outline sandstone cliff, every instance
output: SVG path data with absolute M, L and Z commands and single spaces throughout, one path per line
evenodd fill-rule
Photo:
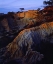
M 37 15 L 38 11 L 36 10 L 28 10 L 30 11 L 21 12 L 17 13 L 17 16 L 23 18 L 32 18 L 32 19 L 37 17 L 38 13 Z
M 53 14 L 51 15 L 48 16 L 47 14 L 50 12 L 46 11 L 45 13 L 42 9 L 42 11 L 40 11 L 36 14 L 38 14 L 36 18 L 32 17 L 33 15 L 30 16 L 30 12 L 28 17 L 28 14 L 26 17 L 28 18 L 18 18 L 16 15 L 16 14 L 11 15 L 13 14 L 8 14 L 5 18 L 1 20 L 1 25 L 2 23 L 1 28 L 3 25 L 4 28 L 8 30 L 8 31 L 13 29 L 17 27 L 17 30 L 16 28 L 17 32 L 16 37 L 12 42 L 8 42 L 10 43 L 5 47 L 1 49 L 0 50 L 0 64 L 9 64 L 7 63 L 12 64 L 12 63 L 16 64 L 14 63 L 21 64 L 53 64 L 53 51 L 52 53 L 53 49 L 53 21 L 52 17 L 53 19 Z M 50 13 L 51 14 L 51 11 Z
M 26 56 L 26 58 L 25 59 L 27 59 L 28 63 L 25 60 L 22 61 L 25 62 L 28 64 L 29 62 L 30 64 L 33 64 L 33 58 L 35 57 L 34 62 L 36 64 L 36 62 L 43 58 L 43 55 L 42 54 L 44 54 L 45 55 L 43 52 L 45 52 L 45 48 L 48 47 L 49 44 L 52 44 L 52 42 L 53 42 L 52 37 L 50 35 L 53 34 L 53 22 L 46 23 L 42 24 L 40 26 L 34 27 L 28 29 L 26 29 L 22 31 L 18 34 L 18 36 L 13 40 L 14 41 L 6 46 L 6 51 L 5 52 L 3 52 L 3 54 L 1 54 L 3 56 L 3 58 L 1 57 L 3 59 L 4 62 L 4 59 L 5 59 L 5 61 L 11 60 L 10 59 L 18 59 L 19 58 L 20 59 L 20 58 L 23 58 L 24 59 L 25 56 L 27 53 L 30 55 L 32 54 L 32 56 L 29 57 L 29 56 Z M 33 51 L 38 51 L 38 52 L 41 52 L 42 54 L 40 54 L 41 56 L 40 56 L 40 59 L 38 60 L 38 56 L 36 57 L 36 55 L 34 55 L 34 54 L 37 54 L 37 52 L 35 52 L 33 53 Z M 49 53 L 50 50 L 48 51 L 47 50 L 51 48 L 48 48 L 46 50 L 47 51 L 47 54 Z M 32 53 L 29 54 L 28 50 L 30 51 L 30 50 L 32 50 Z M 30 60 L 27 59 L 28 57 L 30 58 Z M 47 61 L 47 60 L 44 60 L 44 61 Z M 30 63 L 31 61 L 32 63 Z M 36 60 L 37 57 L 37 60 Z M 48 58 L 46 57 L 48 59 Z M 3 59 L 3 58 L 5 58 Z M 43 63 L 44 64 L 44 62 Z M 50 37 L 50 38 L 49 38 Z M 32 53 L 33 53 L 33 54 Z M 39 54 L 39 53 L 38 53 Z M 33 56 L 34 55 L 34 56 Z M 30 58 L 31 57 L 31 58 Z

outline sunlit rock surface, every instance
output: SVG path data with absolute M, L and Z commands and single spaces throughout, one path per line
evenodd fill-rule
M 7 42 L 9 43 L 8 45 L 6 44 L 6 46 L 4 48 L 0 49 L 0 64 L 13 64 L 11 63 L 18 64 L 53 64 L 53 10 L 50 9 L 53 9 L 49 7 L 49 8 L 47 7 L 41 11 L 37 12 L 38 15 L 35 17 L 37 18 L 29 18 L 30 17 L 30 13 L 26 16 L 27 18 L 17 18 L 19 17 L 15 15 L 17 14 L 12 13 L 8 13 L 8 14 L 1 17 L 0 20 L 0 30 L 1 28 L 0 32 L 1 30 L 0 35 L 2 31 L 4 32 L 3 29 L 6 28 L 4 29 L 11 32 L 6 34 L 5 33 L 3 34 L 4 36 L 4 40 L 2 34 L 0 37 L 2 41 L 1 43 L 0 44 L 2 43 L 2 46 L 3 44 L 2 42 Z M 34 15 L 32 13 L 31 17 Z M 12 40 L 10 39 L 13 38 Z M 2 39 L 1 37 L 2 35 Z

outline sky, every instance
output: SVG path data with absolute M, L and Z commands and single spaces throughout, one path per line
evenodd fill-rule
M 45 0 L 0 0 L 0 13 L 6 13 L 12 11 L 16 12 L 20 10 L 19 8 L 24 8 L 26 10 L 33 9 L 37 9 L 39 7 L 43 6 L 43 1 Z

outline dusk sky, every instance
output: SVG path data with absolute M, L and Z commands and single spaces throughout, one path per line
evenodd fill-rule
M 45 0 L 0 0 L 0 13 L 4 13 L 2 12 L 6 13 L 10 11 L 16 11 L 14 12 L 19 11 L 19 8 L 25 8 L 26 10 L 29 9 L 27 10 L 32 9 L 37 9 L 39 7 L 43 6 L 43 1 Z

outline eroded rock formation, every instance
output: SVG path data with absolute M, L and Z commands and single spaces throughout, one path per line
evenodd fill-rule
M 6 48 L 7 49 L 6 52 L 3 53 L 3 54 L 1 54 L 3 57 L 2 59 L 4 58 L 5 59 L 5 61 L 11 60 L 10 59 L 24 58 L 25 56 L 26 55 L 26 58 L 25 59 L 27 59 L 28 63 L 26 62 L 27 64 L 30 63 L 30 64 L 33 64 L 33 61 L 34 61 L 35 64 L 36 64 L 36 60 L 35 59 L 36 59 L 36 56 L 39 57 L 39 56 L 33 54 L 36 54 L 36 53 L 39 54 L 38 52 L 41 52 L 42 53 L 45 52 L 45 49 L 44 46 L 47 47 L 48 45 L 47 44 L 52 44 L 53 40 L 52 40 L 52 37 L 50 35 L 53 34 L 53 22 L 45 23 L 41 25 L 36 27 L 33 27 L 28 29 L 26 29 L 22 31 L 18 34 L 18 36 L 13 40 L 14 41 L 7 45 Z M 39 61 L 41 58 L 43 58 L 43 55 L 40 54 L 41 55 Z M 31 52 L 28 52 L 28 50 L 33 50 Z M 29 60 L 27 58 L 29 57 Z M 48 37 L 50 37 L 50 39 Z M 29 54 L 29 56 L 27 56 Z M 34 60 L 32 60 L 34 58 Z M 32 63 L 30 63 L 31 61 Z M 35 52 L 38 51 L 38 52 Z M 32 56 L 31 56 L 32 53 Z M 33 52 L 33 51 L 35 51 Z M 48 53 L 49 51 L 47 53 Z M 38 58 L 37 59 L 38 60 Z M 50 49 L 50 48 L 49 48 Z M 48 49 L 47 49 L 48 50 Z M 27 54 L 27 55 L 26 55 Z M 34 56 L 33 55 L 34 55 Z M 32 57 L 32 58 L 31 58 Z M 35 57 L 35 58 L 34 57 Z M 24 62 L 25 62 L 25 61 Z
M 1 49 L 0 50 L 0 64 L 11 64 L 13 63 L 16 64 L 14 63 L 19 64 L 53 64 L 53 58 L 52 60 L 53 56 L 53 51 L 52 53 L 53 49 L 53 18 L 52 20 L 53 16 L 52 14 L 51 16 L 51 20 L 50 18 L 50 14 L 49 16 L 46 14 L 50 13 L 47 11 L 45 12 L 43 11 L 44 9 L 43 10 L 38 12 L 39 15 L 38 16 L 35 20 L 35 18 L 31 19 L 33 18 L 28 19 L 30 18 L 27 19 L 25 18 L 20 19 L 19 17 L 19 20 L 17 16 L 16 18 L 16 14 L 12 14 L 14 15 L 7 13 L 9 14 L 5 17 L 4 21 L 3 19 L 1 20 L 3 27 L 9 31 L 10 30 L 14 30 L 12 29 L 16 28 L 17 32 L 16 38 L 10 43 L 5 47 Z M 49 17 L 50 20 L 48 20 Z M 5 25 L 3 24 L 6 23 Z M 50 11 L 50 8 L 49 9 Z

